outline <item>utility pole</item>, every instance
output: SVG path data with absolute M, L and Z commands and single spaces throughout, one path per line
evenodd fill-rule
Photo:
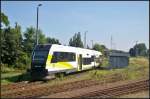
M 85 31 L 84 36 L 84 48 L 86 48 L 86 33 L 89 31 Z
M 135 55 L 137 58 L 138 54 L 137 43 L 139 41 L 136 41 L 135 51 Z
M 112 34 L 111 36 L 111 42 L 110 40 L 111 49 L 112 51 Z
M 93 40 L 91 40 L 92 44 L 92 50 L 93 48 Z
M 36 31 L 36 45 L 38 45 L 38 19 L 39 7 L 43 5 L 42 4 L 38 4 L 37 9 L 37 18 Z

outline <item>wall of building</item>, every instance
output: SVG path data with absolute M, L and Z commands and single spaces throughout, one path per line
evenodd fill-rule
M 129 62 L 129 54 L 125 52 L 122 52 L 118 51 L 120 52 L 114 51 L 116 52 L 110 52 L 109 55 L 109 64 L 110 64 L 109 68 L 123 68 L 128 66 Z

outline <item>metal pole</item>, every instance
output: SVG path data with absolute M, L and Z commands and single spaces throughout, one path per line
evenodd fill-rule
M 42 4 L 38 4 L 37 9 L 37 20 L 36 33 L 36 45 L 38 45 L 38 19 L 39 7 L 43 5 Z
M 86 31 L 84 34 L 84 49 L 86 46 Z
M 137 47 L 137 42 L 139 41 L 136 41 L 135 53 L 136 55 L 135 54 L 136 58 L 138 55 L 138 53 L 137 50 L 138 52 Z
M 91 40 L 92 44 L 92 50 L 93 48 L 93 40 Z
M 111 46 L 111 51 L 112 49 L 112 34 L 111 37 L 111 42 L 110 40 Z
M 38 45 L 38 13 L 39 7 L 37 7 L 37 24 L 36 29 L 37 27 L 36 32 L 36 45 Z
M 89 31 L 85 31 L 84 36 L 84 48 L 86 48 L 86 32 L 87 32 Z

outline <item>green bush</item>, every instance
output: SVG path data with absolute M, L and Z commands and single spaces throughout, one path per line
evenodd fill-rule
M 22 52 L 21 56 L 19 56 L 19 57 L 15 64 L 15 67 L 21 69 L 26 69 L 30 68 L 31 62 L 31 58 L 29 57 L 28 56 L 26 53 Z

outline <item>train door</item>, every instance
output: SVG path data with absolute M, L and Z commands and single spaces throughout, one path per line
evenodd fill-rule
M 78 62 L 79 70 L 82 70 L 82 54 L 79 54 L 79 61 Z

